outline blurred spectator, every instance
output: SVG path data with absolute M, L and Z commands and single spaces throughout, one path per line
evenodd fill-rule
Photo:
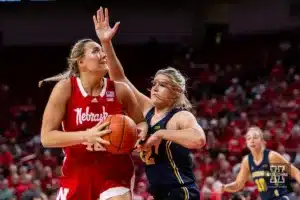
M 1 183 L 0 195 L 0 199 L 3 200 L 9 200 L 13 198 L 14 197 L 13 190 L 12 191 L 9 187 L 9 184 L 7 179 L 3 179 L 2 181 L 1 179 L 0 185 Z
M 286 154 L 285 148 L 281 143 L 278 147 L 277 152 L 280 153 L 289 163 L 291 160 L 291 158 L 289 154 L 287 152 Z
M 14 162 L 12 154 L 10 153 L 6 144 L 2 144 L 1 146 L 0 153 L 0 165 L 6 168 L 7 168 Z
M 194 107 L 192 111 L 198 122 L 205 131 L 207 138 L 207 148 L 193 151 L 195 178 L 201 190 L 201 199 L 218 200 L 238 199 L 247 200 L 259 198 L 256 186 L 252 181 L 248 181 L 245 186 L 244 192 L 219 195 L 219 188 L 220 182 L 228 182 L 236 176 L 239 170 L 241 158 L 247 153 L 244 136 L 247 129 L 250 125 L 256 125 L 263 128 L 268 148 L 279 151 L 286 159 L 291 161 L 300 168 L 300 94 L 299 57 L 294 61 L 286 59 L 293 48 L 292 41 L 281 43 L 278 49 L 273 49 L 278 43 L 270 47 L 266 46 L 262 54 L 260 50 L 261 43 L 253 44 L 254 47 L 243 48 L 239 44 L 237 52 L 232 45 L 222 49 L 226 42 L 219 44 L 220 52 L 198 52 L 197 48 L 185 46 L 183 51 L 173 59 L 191 79 L 189 84 L 191 99 Z M 2 83 L 0 87 L 0 106 L 3 111 L 0 117 L 0 140 L 1 144 L 0 155 L 0 168 L 1 182 L 0 199 L 14 199 L 16 195 L 21 200 L 39 200 L 56 200 L 56 192 L 59 186 L 58 177 L 61 171 L 62 153 L 56 149 L 45 149 L 41 147 L 39 131 L 40 127 L 40 110 L 45 102 L 43 98 L 44 94 L 34 89 L 31 95 L 27 90 Z M 134 193 L 134 200 L 151 200 L 152 198 L 146 191 L 148 184 L 138 153 L 134 157 L 136 168 L 136 185 Z M 133 75 L 132 78 L 141 82 L 140 87 L 148 88 L 142 83 L 147 75 L 140 73 L 138 77 Z M 157 66 L 162 66 L 170 61 L 162 59 L 169 56 L 158 55 Z M 125 56 L 128 51 L 139 54 L 142 50 L 137 47 L 126 47 Z M 296 183 L 294 187 L 296 198 L 300 198 L 300 186 Z M 161 43 L 161 48 L 166 50 L 160 52 L 172 52 L 173 46 L 165 46 Z M 38 51 L 48 55 L 47 47 L 39 47 Z M 136 61 L 141 57 L 144 64 L 144 56 L 137 56 Z M 153 69 L 146 62 L 147 69 Z M 149 55 L 153 56 L 153 51 L 149 51 Z M 24 56 L 29 57 L 26 53 L 22 50 Z M 42 58 L 38 63 L 45 63 Z M 217 54 L 224 55 L 221 59 Z M 261 57 L 266 60 L 256 60 Z M 141 48 L 146 51 L 147 46 Z M 205 64 L 200 63 L 205 59 Z M 160 49 L 159 43 L 156 49 Z M 39 55 L 34 58 L 39 59 Z M 54 61 L 55 56 L 51 56 Z
M 43 156 L 41 157 L 41 161 L 44 166 L 50 166 L 52 168 L 56 166 L 57 165 L 57 161 L 56 157 L 55 157 L 51 155 L 51 151 L 47 149 L 45 149 L 44 152 Z

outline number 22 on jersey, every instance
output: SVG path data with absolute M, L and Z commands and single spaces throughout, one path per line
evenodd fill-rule
M 140 153 L 140 157 L 143 162 L 147 165 L 151 165 L 155 164 L 155 162 L 154 158 L 152 154 L 153 154 L 152 148 L 148 149 L 150 150 L 145 151 L 141 151 Z

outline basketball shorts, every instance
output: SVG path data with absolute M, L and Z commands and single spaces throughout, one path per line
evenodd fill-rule
M 133 190 L 134 178 L 134 169 L 132 161 L 130 157 L 113 156 L 105 159 L 105 161 L 94 160 L 92 161 L 78 164 L 76 160 L 76 164 L 69 160 L 65 160 L 62 171 L 63 175 L 60 179 L 60 188 L 58 192 L 56 200 L 106 200 L 112 197 L 122 195 Z
M 187 200 L 185 199 L 194 200 L 198 200 L 200 199 L 200 195 L 198 187 L 197 188 L 196 184 L 191 184 L 184 187 L 180 187 L 170 188 L 169 189 L 162 187 L 159 188 L 161 189 L 156 189 L 152 191 L 151 192 L 155 200 Z

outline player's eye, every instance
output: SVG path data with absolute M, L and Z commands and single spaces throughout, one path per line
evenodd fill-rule
M 166 87 L 167 86 L 166 83 L 162 83 L 162 82 L 158 84 L 162 87 Z
M 151 81 L 151 86 L 153 87 L 158 83 L 156 81 Z
M 98 48 L 94 48 L 92 52 L 92 53 L 96 53 L 100 52 L 100 49 Z

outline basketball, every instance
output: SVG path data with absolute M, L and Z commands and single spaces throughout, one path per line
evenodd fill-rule
M 110 124 L 106 128 L 111 130 L 111 133 L 107 134 L 102 137 L 103 139 L 110 142 L 110 145 L 106 145 L 105 147 L 108 152 L 115 154 L 123 154 L 130 153 L 133 149 L 137 141 L 137 130 L 136 123 L 129 117 L 124 115 L 119 114 L 115 115 L 112 115 L 107 118 L 104 122 L 109 122 Z

